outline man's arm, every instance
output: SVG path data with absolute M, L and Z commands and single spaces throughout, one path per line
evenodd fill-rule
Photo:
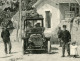
M 1 37 L 3 38 L 3 30 L 1 33 Z
M 8 36 L 10 36 L 10 34 L 9 30 L 7 30 Z

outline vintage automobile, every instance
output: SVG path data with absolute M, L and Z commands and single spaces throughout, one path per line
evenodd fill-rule
M 38 17 L 30 17 L 32 18 L 27 17 L 25 21 L 24 19 L 24 30 L 25 36 L 21 39 L 23 39 L 23 54 L 28 53 L 33 53 L 40 52 L 38 53 L 47 52 L 50 50 L 50 46 L 48 46 L 49 43 L 48 42 L 49 38 L 46 38 L 44 34 L 44 31 L 45 29 L 43 25 L 44 24 L 43 21 L 43 17 L 40 15 L 36 16 Z

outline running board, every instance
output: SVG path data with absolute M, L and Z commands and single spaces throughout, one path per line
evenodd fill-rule
M 28 50 L 46 50 L 44 49 L 25 49 Z

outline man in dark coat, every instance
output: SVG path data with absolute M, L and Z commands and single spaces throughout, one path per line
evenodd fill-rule
M 58 29 L 58 34 L 57 32 L 58 38 L 59 43 L 60 41 L 60 47 L 62 47 L 61 39 L 61 35 L 62 31 L 60 26 Z
M 67 30 L 66 29 L 66 25 L 63 25 L 63 29 L 62 33 L 61 38 L 63 42 L 62 49 L 62 55 L 63 53 L 62 57 L 65 57 L 65 48 L 67 47 L 68 56 L 70 56 L 70 47 L 71 35 L 69 31 Z
M 9 45 L 9 55 L 11 52 L 11 48 L 10 35 L 9 30 L 5 27 L 1 29 L 3 30 L 2 31 L 1 36 L 3 40 L 5 48 L 5 53 L 7 54 L 8 53 L 7 49 L 7 45 Z

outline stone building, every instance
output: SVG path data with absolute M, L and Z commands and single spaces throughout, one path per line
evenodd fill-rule
M 37 10 L 38 14 L 42 15 L 44 19 L 44 26 L 48 32 L 46 33 L 51 33 L 48 35 L 52 35 L 52 39 L 50 40 L 55 41 L 57 41 L 57 29 L 60 25 L 61 28 L 63 24 L 66 24 L 67 25 L 67 29 L 72 33 L 76 32 L 75 31 L 71 32 L 71 23 L 70 23 L 72 19 L 80 14 L 80 5 L 79 7 L 80 1 L 78 0 L 39 0 L 31 7 L 35 7 Z M 18 19 L 18 20 L 20 19 L 16 16 L 19 16 L 19 12 L 18 14 L 16 13 L 13 17 L 13 18 L 17 17 Z M 77 38 L 75 36 L 72 38 Z M 24 14 L 22 13 L 22 15 L 26 15 Z M 78 34 L 77 32 L 76 34 Z M 16 22 L 17 24 L 17 21 Z
M 71 23 L 72 18 L 76 17 L 76 16 L 80 15 L 80 5 L 79 7 L 80 0 L 39 0 L 32 6 L 36 8 L 38 13 L 42 15 L 43 15 L 44 19 L 44 27 L 50 31 L 51 31 L 52 37 L 53 39 L 52 40 L 56 39 L 55 40 L 57 39 L 57 33 L 56 28 L 57 30 L 58 26 L 62 27 L 63 24 L 66 24 L 67 25 L 67 29 L 71 32 L 70 21 Z

